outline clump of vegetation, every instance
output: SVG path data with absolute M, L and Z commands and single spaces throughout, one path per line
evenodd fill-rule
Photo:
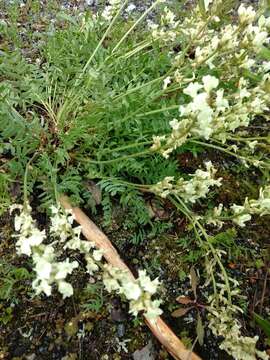
M 113 224 L 116 206 L 123 210 L 122 228 L 129 233 L 134 248 L 147 238 L 160 237 L 173 228 L 176 232 L 179 215 L 185 222 L 181 240 L 175 241 L 175 248 L 185 251 L 183 268 L 199 268 L 203 308 L 208 313 L 202 319 L 194 286 L 195 299 L 190 301 L 198 314 L 197 339 L 203 345 L 203 323 L 220 340 L 220 347 L 236 359 L 268 359 L 264 344 L 260 343 L 261 350 L 256 349 L 258 336 L 244 336 L 240 319 L 247 310 L 242 304 L 241 284 L 226 264 L 237 262 L 242 250 L 251 251 L 247 238 L 239 245 L 236 241 L 249 232 L 248 224 L 270 214 L 269 150 L 270 58 L 269 40 L 270 20 L 266 3 L 261 2 L 257 12 L 250 6 L 240 5 L 235 18 L 231 1 L 200 1 L 190 9 L 172 3 L 170 9 L 164 0 L 157 0 L 140 16 L 131 15 L 126 19 L 121 16 L 129 1 L 110 1 L 101 12 L 71 13 L 59 12 L 53 22 L 45 19 L 40 32 L 31 22 L 38 14 L 34 6 L 30 12 L 29 29 L 21 35 L 16 27 L 20 17 L 26 16 L 18 6 L 10 4 L 5 18 L 0 23 L 3 39 L 1 54 L 0 131 L 0 186 L 1 212 L 19 210 L 15 217 L 15 237 L 17 254 L 31 257 L 36 277 L 32 284 L 36 294 L 52 295 L 55 285 L 64 298 L 73 296 L 73 284 L 65 279 L 81 265 L 92 276 L 102 270 L 106 291 L 114 291 L 130 301 L 130 313 L 137 316 L 141 312 L 154 319 L 161 314 L 161 300 L 157 299 L 159 280 L 151 280 L 139 263 L 139 278 L 130 282 L 124 272 L 103 264 L 102 251 L 96 250 L 94 245 L 81 239 L 81 227 L 73 227 L 74 215 L 60 208 L 59 199 L 63 193 L 93 214 L 103 210 L 103 225 L 109 227 Z M 19 268 L 7 275 L 0 289 L 5 299 L 22 276 L 30 275 Z M 227 202 L 222 202 L 222 187 L 228 176 L 239 179 L 240 195 L 232 187 Z M 191 156 L 196 160 L 190 168 L 181 164 L 180 158 Z M 37 214 L 46 213 L 46 225 L 34 219 L 32 209 Z M 74 259 L 74 252 L 81 255 L 80 262 Z M 242 183 L 240 174 L 244 174 L 247 182 Z M 154 19 L 147 16 L 155 11 Z M 264 252 L 257 257 L 264 259 Z

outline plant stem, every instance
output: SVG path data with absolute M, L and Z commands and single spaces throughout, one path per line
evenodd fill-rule
M 231 305 L 231 293 L 230 286 L 227 274 L 225 269 L 218 255 L 217 254 L 215 249 L 209 240 L 209 236 L 206 232 L 204 228 L 201 224 L 194 216 L 192 213 L 185 204 L 180 198 L 181 197 L 176 196 L 178 202 L 180 203 L 181 207 L 185 210 L 186 214 L 189 214 L 189 218 L 193 224 L 198 226 L 198 227 L 202 233 L 213 255 L 221 270 L 223 274 L 225 283 L 227 288 L 229 305 L 230 303 Z M 177 206 L 176 202 L 173 203 Z M 182 212 L 181 208 L 180 209 Z
M 174 105 L 164 108 L 162 108 L 158 109 L 143 113 L 135 115 L 137 116 L 135 117 L 142 117 L 158 113 L 167 111 L 172 110 L 174 110 L 179 109 L 179 105 Z
M 194 140 L 189 140 L 189 142 L 198 144 L 211 148 L 222 151 L 234 157 L 238 158 L 242 160 L 248 161 L 248 162 L 252 163 L 255 161 L 252 159 L 250 159 L 241 155 L 237 155 L 237 154 L 231 151 L 220 146 L 209 143 L 203 142 L 204 141 Z
M 81 75 L 85 72 L 101 46 L 103 42 L 109 33 L 114 24 L 120 15 L 123 9 L 126 5 L 128 2 L 128 0 L 125 0 L 124 2 L 114 17 L 110 23 L 108 28 L 107 29 L 96 47 L 94 51 L 88 60 L 83 69 Z
M 27 188 L 27 184 L 28 174 L 29 168 L 31 163 L 37 155 L 39 153 L 35 152 L 31 158 L 29 160 L 26 165 L 24 176 L 23 189 L 24 207 L 26 210 L 27 206 L 28 199 Z
M 137 91 L 138 90 L 140 90 L 146 86 L 148 86 L 163 79 L 164 78 L 164 74 L 163 76 L 161 76 L 148 82 L 144 83 L 143 84 L 129 90 L 122 94 L 118 95 L 113 98 L 112 97 L 112 101 L 118 100 Z
M 128 36 L 141 21 L 146 17 L 148 13 L 152 11 L 157 4 L 160 3 L 160 0 L 156 0 L 140 17 L 130 28 L 120 40 L 117 44 L 112 51 L 112 53 L 114 53 Z
M 103 149 L 103 150 L 106 154 L 109 153 L 117 151 L 120 151 L 128 149 L 135 147 L 147 145 L 151 145 L 152 143 L 152 141 L 144 141 L 146 142 L 137 143 L 133 143 L 128 145 L 115 148 L 111 149 Z
M 85 158 L 78 157 L 78 160 L 83 162 L 87 162 L 95 164 L 108 164 L 113 163 L 119 161 L 123 161 L 127 159 L 137 157 L 146 155 L 150 153 L 152 151 L 148 150 L 146 151 L 144 151 L 133 154 L 128 155 L 114 159 L 108 160 L 99 160 L 101 161 L 92 160 Z
M 228 139 L 237 141 L 241 141 L 246 142 L 256 140 L 266 140 L 270 141 L 270 136 L 265 136 L 259 137 L 261 136 L 253 137 L 246 137 L 248 138 L 237 136 L 228 136 Z

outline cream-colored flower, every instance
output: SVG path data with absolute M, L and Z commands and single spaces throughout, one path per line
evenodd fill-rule
M 222 113 L 227 109 L 229 108 L 229 103 L 227 99 L 224 99 L 224 89 L 220 89 L 216 91 L 216 98 L 215 102 L 216 110 L 219 114 L 220 112 Z
M 45 259 L 44 258 L 40 258 L 36 264 L 35 269 L 36 272 L 39 279 L 47 280 L 50 279 L 51 274 L 52 270 L 52 264 Z
M 142 295 L 142 291 L 139 285 L 133 281 L 131 280 L 129 281 L 127 281 L 122 284 L 123 293 L 124 293 L 128 300 L 136 300 Z
M 212 1 L 214 0 L 204 0 L 204 2 L 205 10 L 208 11 L 210 3 L 214 2 Z
M 92 274 L 100 269 L 99 268 L 92 256 L 93 255 L 87 254 L 86 253 L 85 258 L 87 264 L 86 267 L 87 271 L 90 275 L 94 275 Z
M 167 7 L 164 8 L 164 13 L 161 18 L 165 25 L 171 25 L 172 27 L 176 27 L 177 25 L 177 23 L 175 19 L 176 17 L 174 13 Z
M 43 292 L 48 296 L 52 295 L 51 294 L 52 289 L 51 285 L 49 285 L 48 281 L 44 280 L 41 280 L 37 279 L 32 282 L 32 286 L 35 291 L 37 295 Z
M 105 271 L 103 275 L 103 281 L 106 288 L 109 292 L 114 291 L 124 295 L 130 302 L 130 308 L 129 312 L 135 316 L 141 311 L 144 311 L 149 317 L 154 318 L 161 314 L 163 312 L 159 309 L 160 301 L 155 300 L 151 300 L 151 296 L 155 293 L 159 284 L 158 279 L 151 281 L 144 270 L 140 270 L 138 279 L 133 279 L 128 272 L 118 269 L 108 264 L 104 266 Z
M 256 11 L 255 13 L 254 9 L 250 6 L 247 7 L 243 4 L 242 3 L 238 9 L 238 12 L 239 20 L 241 24 L 249 24 L 253 22 L 256 16 Z
M 163 90 L 167 89 L 168 86 L 171 82 L 171 77 L 169 76 L 167 77 L 163 80 Z
M 141 287 L 147 292 L 151 294 L 157 293 L 156 292 L 159 285 L 160 284 L 158 279 L 151 281 L 150 277 L 146 275 L 146 270 L 139 270 L 139 282 Z
M 164 198 L 171 194 L 175 194 L 181 197 L 186 202 L 195 203 L 197 199 L 205 197 L 209 191 L 211 186 L 221 186 L 221 178 L 217 179 L 213 178 L 216 172 L 216 170 L 210 161 L 206 163 L 206 171 L 198 169 L 194 174 L 190 174 L 191 178 L 190 180 L 185 180 L 181 178 L 174 182 L 174 177 L 166 177 L 161 181 L 151 187 L 151 191 Z
M 73 288 L 71 284 L 65 281 L 60 281 L 58 284 L 58 288 L 59 292 L 63 295 L 63 299 L 66 299 L 64 298 L 69 297 L 73 295 Z
M 233 222 L 237 224 L 238 226 L 243 227 L 244 227 L 246 222 L 251 220 L 251 215 L 248 213 L 247 212 L 244 206 L 233 204 L 231 207 L 231 209 L 234 213 L 236 215 L 233 219 Z
M 197 95 L 199 90 L 203 88 L 203 86 L 197 82 L 193 82 L 195 83 L 190 83 L 183 91 L 185 94 L 191 96 L 193 98 L 195 98 Z
M 56 272 L 55 276 L 55 280 L 62 280 L 66 278 L 68 274 L 71 274 L 73 270 L 79 266 L 78 262 L 76 261 L 70 262 L 69 259 L 64 260 L 66 261 L 56 263 L 55 266 L 55 272 Z
M 95 261 L 100 261 L 102 259 L 104 252 L 105 251 L 98 249 L 100 250 L 94 250 L 93 253 L 93 257 Z
M 207 75 L 202 78 L 203 85 L 206 92 L 209 93 L 214 89 L 218 87 L 219 83 L 219 81 L 216 77 L 209 75 Z
M 64 242 L 69 238 L 71 233 L 72 233 L 72 225 L 75 219 L 72 213 L 72 210 L 62 210 L 60 206 L 56 207 L 57 206 L 51 206 L 51 210 L 52 214 L 51 219 L 50 233 L 55 237 L 59 237 L 60 241 Z
M 19 255 L 23 254 L 29 256 L 30 256 L 32 252 L 32 248 L 39 245 L 43 242 L 46 237 L 45 230 L 41 231 L 37 228 L 33 227 L 29 236 L 20 235 L 18 240 L 16 243 L 16 248 Z
M 160 149 L 162 145 L 162 143 L 166 138 L 166 136 L 162 135 L 164 136 L 153 136 L 153 145 L 151 147 L 152 150 L 155 151 Z
M 103 283 L 107 291 L 110 293 L 114 291 L 120 290 L 119 289 L 119 284 L 117 280 L 113 278 L 111 278 L 103 277 Z
M 179 130 L 181 124 L 180 123 L 177 119 L 173 119 L 173 120 L 169 122 L 170 127 L 174 130 L 177 131 Z
M 146 301 L 146 310 L 145 315 L 150 319 L 154 319 L 161 315 L 163 312 L 160 308 L 161 301 L 159 300 L 155 300 L 153 301 Z

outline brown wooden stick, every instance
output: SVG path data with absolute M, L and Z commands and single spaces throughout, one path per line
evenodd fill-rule
M 125 263 L 121 259 L 117 251 L 107 237 L 86 215 L 80 208 L 71 206 L 68 196 L 62 196 L 59 201 L 65 209 L 72 209 L 75 219 L 82 227 L 82 233 L 89 241 L 94 242 L 98 249 L 102 249 L 104 253 L 104 257 L 107 261 L 107 262 L 113 266 L 127 271 L 132 279 L 135 279 L 132 273 Z M 144 316 L 146 323 L 154 335 L 160 342 L 176 360 L 200 360 L 200 357 L 186 348 L 184 344 L 180 340 L 168 326 L 160 317 L 154 320 Z

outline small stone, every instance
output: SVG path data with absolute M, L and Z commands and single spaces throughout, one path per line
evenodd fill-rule
M 123 322 L 126 318 L 126 316 L 123 310 L 122 310 L 120 302 L 116 299 L 113 299 L 112 304 L 111 313 L 111 317 L 113 321 L 118 322 Z
M 120 323 L 117 327 L 117 334 L 119 338 L 123 337 L 125 334 L 125 325 L 122 323 Z
M 109 360 L 109 356 L 106 354 L 105 354 L 101 356 L 101 360 Z
M 133 354 L 133 360 L 155 360 L 154 351 L 153 345 L 151 341 L 147 344 L 147 345 L 140 350 L 136 350 Z
M 85 1 L 88 6 L 92 6 L 97 5 L 97 1 L 95 0 L 87 0 Z
M 62 357 L 62 359 L 60 360 L 76 360 L 77 359 L 77 355 L 74 353 L 70 353 L 72 354 L 67 354 L 66 356 Z
M 34 353 L 31 354 L 26 356 L 26 360 L 34 360 L 36 358 L 36 354 Z

